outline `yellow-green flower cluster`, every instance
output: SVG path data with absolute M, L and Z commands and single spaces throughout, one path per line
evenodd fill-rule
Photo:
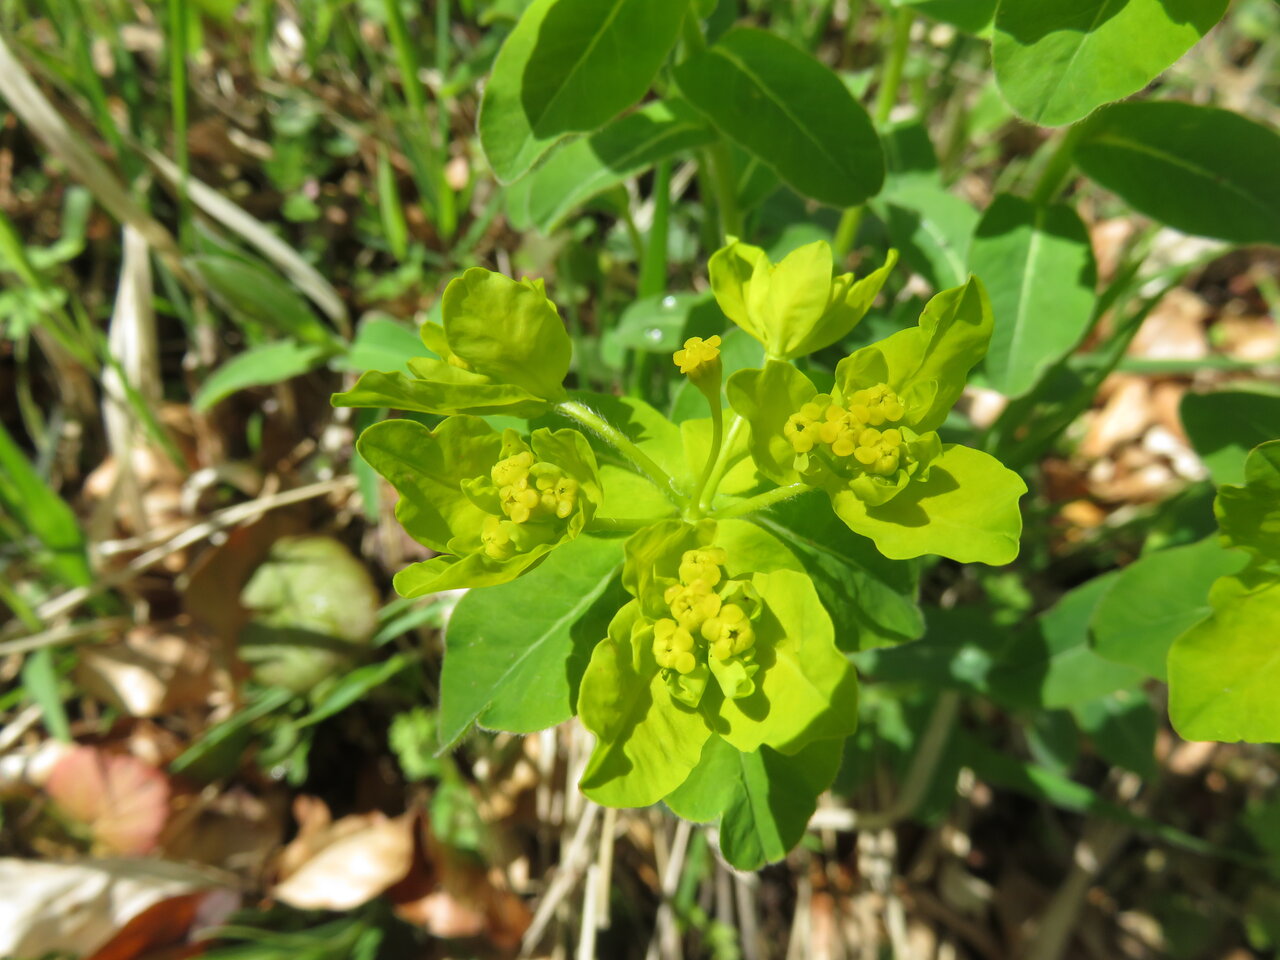
M 761 601 L 749 581 L 728 578 L 723 568 L 728 556 L 722 548 L 712 546 L 688 550 L 683 553 L 678 570 L 679 582 L 669 585 L 662 596 L 671 616 L 655 620 L 652 650 L 659 666 L 678 675 L 679 685 L 688 697 L 692 694 L 695 706 L 705 685 L 707 669 L 719 677 L 731 663 L 738 665 L 731 688 L 724 691 L 730 697 L 746 696 L 755 689 L 749 678 L 757 671 L 752 655 L 756 639 L 753 622 L 761 613 Z
M 483 522 L 480 535 L 485 555 L 495 560 L 506 560 L 532 545 L 559 536 L 561 523 L 571 517 L 577 507 L 580 483 L 556 464 L 537 460 L 533 451 L 512 429 L 504 434 L 501 458 L 494 464 L 487 478 L 480 476 L 467 485 L 470 498 L 492 513 Z
M 886 385 L 880 384 L 856 391 L 842 404 L 828 395 L 819 395 L 791 415 L 783 429 L 783 434 L 797 455 L 808 455 L 817 447 L 840 461 L 852 460 L 861 471 L 883 477 L 892 476 L 899 470 L 908 454 L 904 432 L 900 425 L 907 411 L 900 397 Z

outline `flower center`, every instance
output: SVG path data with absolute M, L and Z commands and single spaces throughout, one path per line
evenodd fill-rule
M 805 404 L 784 425 L 783 434 L 797 454 L 808 454 L 821 444 L 835 457 L 844 460 L 850 458 L 865 471 L 884 476 L 892 474 L 899 468 L 904 454 L 902 432 L 891 425 L 900 423 L 905 414 L 905 407 L 898 395 L 884 383 L 854 392 L 843 407 L 823 395 Z

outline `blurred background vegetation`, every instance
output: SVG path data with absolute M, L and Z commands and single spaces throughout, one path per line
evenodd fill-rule
M 1280 937 L 1280 806 L 1274 748 L 1183 743 L 1168 731 L 1159 695 L 1090 653 L 1062 593 L 1156 545 L 1189 543 L 1212 532 L 1212 486 L 1177 413 L 1183 393 L 1276 374 L 1280 257 L 1273 248 L 1232 249 L 1155 228 L 1094 185 L 1072 185 L 1106 285 L 1138 241 L 1159 271 L 1116 290 L 1113 317 L 1150 299 L 1131 344 L 1103 322 L 1082 348 L 1102 372 L 1082 406 L 1063 406 L 1032 445 L 1010 438 L 1003 452 L 1035 478 L 1023 559 L 1014 571 L 931 566 L 922 589 L 961 608 L 940 628 L 944 648 L 865 657 L 864 725 L 800 850 L 756 876 L 730 872 L 706 835 L 660 810 L 587 812 L 574 784 L 585 755 L 582 732 L 566 728 L 525 738 L 472 733 L 456 754 L 437 755 L 436 710 L 442 628 L 457 597 L 395 600 L 389 575 L 424 552 L 393 521 L 393 498 L 352 451 L 353 436 L 377 411 L 332 410 L 327 399 L 362 370 L 395 368 L 421 350 L 416 333 L 448 279 L 469 265 L 544 278 L 574 337 L 578 386 L 683 402 L 666 356 L 685 336 L 723 326 L 706 292 L 705 260 L 723 241 L 712 191 L 693 160 L 667 159 L 589 184 L 535 175 L 505 188 L 490 174 L 474 133 L 480 86 L 523 0 L 0 0 L 0 604 L 0 801 L 6 926 L 48 921 L 14 956 L 178 957 L 194 928 L 210 958 L 498 956 L 526 946 L 535 955 L 778 957 L 1263 957 Z M 980 29 L 994 3 L 936 0 L 899 7 L 863 0 L 721 0 L 709 17 L 712 31 L 744 18 L 814 52 L 887 124 L 905 122 L 932 142 L 930 220 L 903 231 L 892 206 L 873 208 L 845 243 L 850 266 L 876 265 L 891 242 L 908 250 L 890 295 L 865 323 L 872 336 L 913 319 L 993 194 L 1038 182 L 1047 132 L 1016 122 L 996 91 Z M 1270 0 L 1237 0 L 1225 22 L 1160 81 L 1168 94 L 1280 124 L 1280 6 Z M 811 205 L 735 151 L 744 236 L 774 254 L 838 233 L 839 212 Z M 997 670 L 989 630 L 1051 609 L 1040 648 Z M 991 425 L 998 397 L 976 388 L 965 408 L 973 426 Z M 877 69 L 898 47 L 902 82 L 886 86 Z M 952 728 L 927 724 L 938 698 L 952 698 Z

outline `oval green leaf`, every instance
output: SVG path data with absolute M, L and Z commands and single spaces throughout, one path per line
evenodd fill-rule
M 884 180 L 884 154 L 869 117 L 834 73 L 807 53 L 783 39 L 764 30 L 743 28 L 730 31 L 719 42 L 676 67 L 677 83 L 691 103 L 725 133 L 766 164 L 799 193 L 833 206 L 854 206 L 879 192 Z
M 1050 365 L 1069 352 L 1086 332 L 1093 314 L 1096 267 L 1087 229 L 1074 210 L 1063 204 L 1040 206 L 1008 194 L 997 196 L 979 223 L 970 246 L 969 269 L 983 280 L 988 290 L 995 321 L 984 368 L 991 386 L 1010 397 L 1020 396 L 1032 388 Z
M 689 0 L 536 0 L 525 12 L 501 48 L 483 95 L 478 123 L 481 144 L 497 177 L 507 183 L 525 174 L 552 145 L 567 134 L 594 130 L 643 96 L 674 43 Z
M 1280 243 L 1280 134 L 1231 111 L 1171 101 L 1119 103 L 1090 118 L 1075 152 L 1076 161 L 1088 176 L 1119 195 L 1137 210 L 1184 232 L 1240 243 Z
M 996 11 L 993 57 L 997 83 L 1008 102 L 1022 118 L 1048 127 L 1067 124 L 1082 118 L 1097 107 L 1139 91 L 1186 52 L 1223 16 L 1228 0 L 1001 0 Z

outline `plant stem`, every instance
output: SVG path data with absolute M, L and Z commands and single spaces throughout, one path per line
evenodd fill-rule
M 740 432 L 745 422 L 741 415 L 736 414 L 731 422 L 724 442 L 720 447 L 715 465 L 710 474 L 698 505 L 699 511 L 704 514 L 710 511 L 711 501 L 728 467 L 729 456 L 736 443 Z
M 700 515 L 703 509 L 702 505 L 704 498 L 709 501 L 714 495 L 714 488 L 709 486 L 709 482 L 719 460 L 724 438 L 723 412 L 717 390 L 715 398 L 708 397 L 712 420 L 712 435 L 705 466 L 689 499 L 690 505 L 694 513 Z
M 726 519 L 739 517 L 760 511 L 813 489 L 809 485 L 798 482 L 792 484 L 781 486 L 743 501 L 736 503 L 717 514 L 717 518 Z
M 170 33 L 169 40 L 169 59 L 175 160 L 179 170 L 178 193 L 179 217 L 179 238 L 183 248 L 188 248 L 190 240 L 190 209 L 188 193 L 189 165 L 188 142 L 188 106 L 186 58 L 188 14 L 185 0 L 169 0 L 168 8 Z
M 629 533 L 634 532 L 652 524 L 658 520 L 675 514 L 669 514 L 662 517 L 636 518 L 609 518 L 595 517 L 587 526 L 587 532 L 614 533 Z
M 577 422 L 600 437 L 620 452 L 671 501 L 683 510 L 689 501 L 676 486 L 673 478 L 618 429 L 585 405 L 577 401 L 567 400 L 557 404 L 555 409 L 562 415 Z
M 658 296 L 666 290 L 667 278 L 671 166 L 670 161 L 663 161 L 656 166 L 653 190 L 653 218 L 644 251 L 638 288 L 640 298 Z
M 899 8 L 894 16 L 892 41 L 877 96 L 873 118 L 877 130 L 882 129 L 887 122 L 897 101 L 902 81 L 914 15 L 909 5 Z M 852 248 L 865 211 L 865 204 L 845 209 L 843 213 L 835 235 L 833 247 L 837 264 L 841 263 Z
M 1059 135 L 1053 150 L 1041 171 L 1030 198 L 1032 203 L 1040 206 L 1050 204 L 1063 187 L 1069 176 L 1074 160 L 1074 149 L 1080 138 L 1083 130 L 1083 124 L 1078 123 L 1069 127 Z
M 727 142 L 720 136 L 701 155 L 707 164 L 710 177 L 715 191 L 720 223 L 721 241 L 726 243 L 730 236 L 740 236 L 742 232 L 742 219 L 738 204 L 736 186 L 734 182 L 732 159 Z

